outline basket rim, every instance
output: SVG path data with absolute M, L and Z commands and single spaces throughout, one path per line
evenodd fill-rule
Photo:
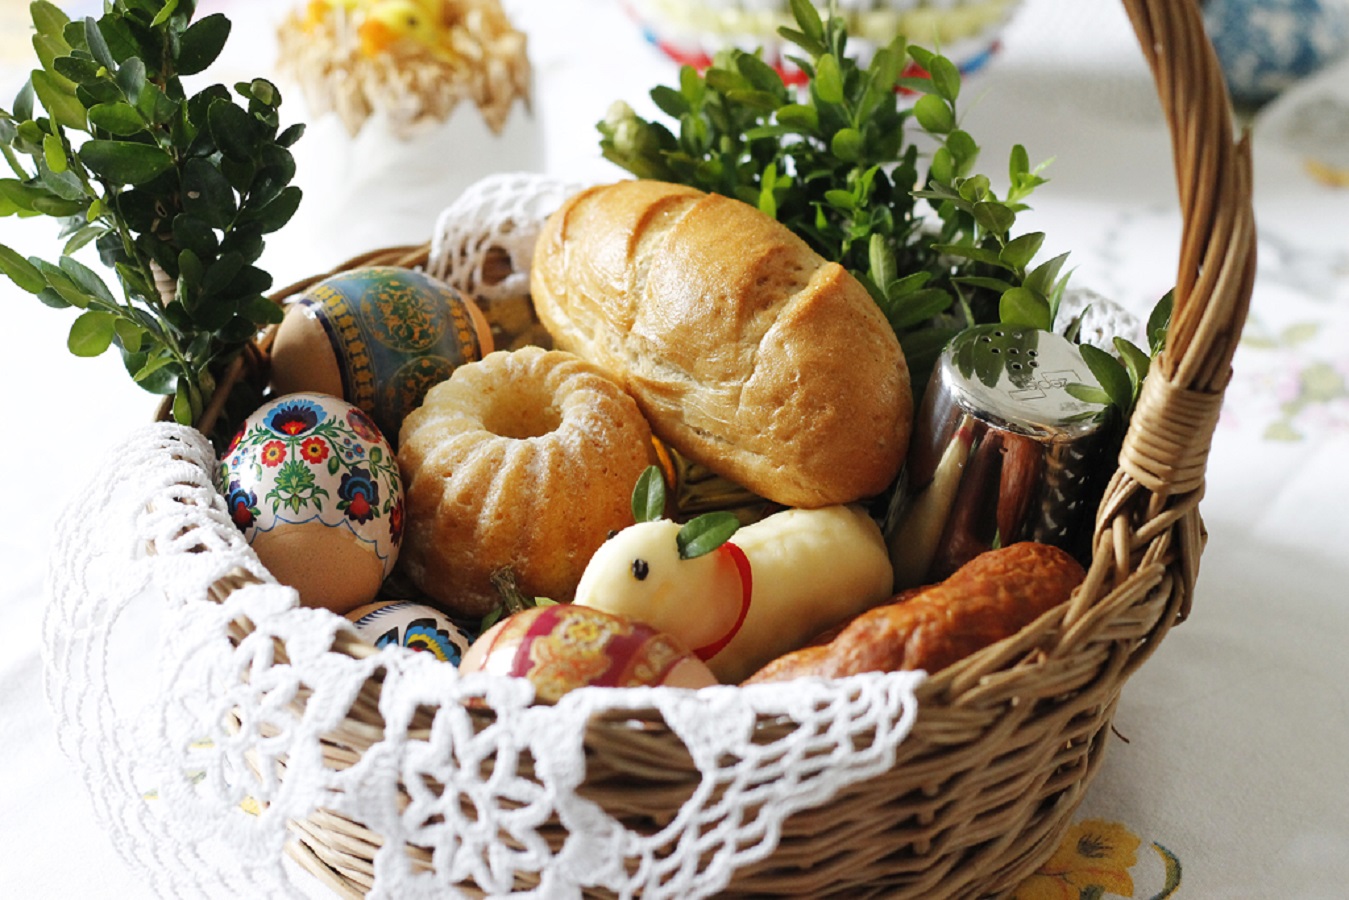
M 1236 135 L 1226 87 L 1195 2 L 1123 0 L 1154 79 L 1170 134 L 1183 227 L 1172 324 L 1165 348 L 1155 362 L 1095 523 L 1092 557 L 1086 579 L 1069 600 L 1018 633 L 929 676 L 917 690 L 921 713 L 895 764 L 910 769 L 885 782 L 921 791 L 935 784 L 978 780 L 966 773 L 998 765 L 1022 751 L 1048 754 L 1065 732 L 1073 752 L 1051 771 L 1038 771 L 1009 836 L 984 835 L 977 848 L 941 833 L 928 834 L 914 843 L 975 860 L 982 889 L 1007 890 L 1051 852 L 1101 762 L 1103 739 L 1124 683 L 1189 611 L 1206 533 L 1199 513 L 1208 450 L 1253 286 L 1256 259 L 1249 133 Z M 322 278 L 362 264 L 426 265 L 429 243 L 373 250 L 272 294 L 282 304 Z M 596 749 L 602 755 L 604 734 L 633 727 L 628 716 L 594 722 Z M 359 704 L 372 718 L 363 724 L 378 730 L 378 684 L 367 683 Z M 746 872 L 740 887 L 779 883 L 769 863 Z M 955 874 L 949 861 L 941 869 L 944 890 L 974 883 L 974 874 Z M 895 877 L 912 889 L 932 888 L 930 873 Z M 308 844 L 310 864 L 350 887 Z M 964 766 L 957 777 L 943 778 L 938 771 L 944 758 Z M 338 640 L 337 652 L 365 653 L 359 642 Z M 1037 735 L 1010 741 L 1009 733 L 1023 726 Z M 976 820 L 989 829 L 997 809 Z M 265 357 L 271 333 L 260 340 L 258 352 Z M 1014 835 L 1022 835 L 1023 850 L 1010 846 Z

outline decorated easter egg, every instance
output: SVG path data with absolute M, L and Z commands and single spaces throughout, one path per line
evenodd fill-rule
M 312 286 L 288 307 L 271 349 L 271 383 L 276 395 L 313 391 L 341 397 L 367 412 L 390 441 L 395 443 L 403 418 L 420 404 L 427 390 L 447 378 L 460 364 L 480 359 L 494 348 L 489 326 L 479 307 L 443 282 L 415 269 L 391 266 L 371 266 L 341 272 Z
M 468 630 L 434 607 L 405 600 L 384 600 L 364 605 L 345 614 L 361 636 L 379 648 L 392 645 L 429 653 L 438 659 L 457 666 L 470 645 L 472 637 Z
M 667 685 L 694 689 L 718 683 L 708 667 L 675 639 L 645 625 L 597 609 L 562 604 L 525 609 L 495 624 L 471 645 L 459 667 L 463 673 L 479 671 L 528 679 L 533 683 L 538 701 L 554 702 L 570 690 L 586 686 L 629 687 Z
M 218 483 L 230 514 L 266 568 L 282 583 L 298 589 L 303 604 L 343 613 L 372 600 L 396 562 L 403 532 L 404 496 L 395 456 L 387 441 L 365 411 L 343 400 L 315 392 L 283 396 L 262 406 L 247 419 L 222 456 Z

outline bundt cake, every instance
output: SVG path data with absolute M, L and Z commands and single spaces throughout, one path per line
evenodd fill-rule
M 414 586 L 451 611 L 466 616 L 483 616 L 501 602 L 490 578 L 499 570 L 509 569 L 523 593 L 569 603 L 586 564 L 609 533 L 633 523 L 630 498 L 637 479 L 653 459 L 650 429 L 632 398 L 596 367 L 571 354 L 530 346 L 511 351 L 498 351 L 456 369 L 450 378 L 429 390 L 421 406 L 406 417 L 400 433 L 399 460 L 405 483 L 407 521 L 400 567 Z

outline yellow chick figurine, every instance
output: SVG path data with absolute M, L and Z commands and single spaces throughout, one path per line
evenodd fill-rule
M 369 5 L 357 30 L 362 52 L 370 57 L 385 52 L 396 42 L 405 39 L 416 42 L 438 59 L 449 62 L 457 58 L 448 41 L 451 22 L 446 21 L 447 7 L 439 0 L 378 0 Z

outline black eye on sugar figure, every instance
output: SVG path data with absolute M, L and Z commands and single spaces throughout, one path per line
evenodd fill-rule
M 631 569 L 633 576 L 638 580 L 644 580 L 649 573 L 649 564 L 641 558 L 637 558 L 632 561 Z
M 606 540 L 609 540 L 615 537 L 618 533 L 618 531 L 614 529 L 610 529 L 606 535 Z

